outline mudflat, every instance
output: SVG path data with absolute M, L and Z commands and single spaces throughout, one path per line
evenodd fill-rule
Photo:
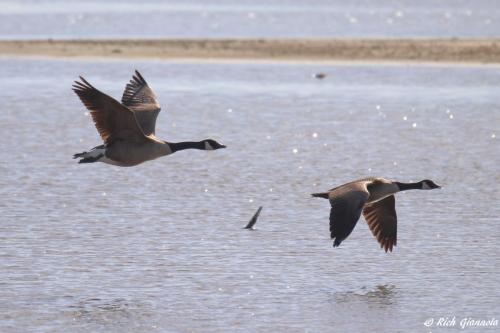
M 422 39 L 413 39 L 136 39 L 52 40 L 8 40 L 0 41 L 0 55 L 7 56 L 89 57 L 138 58 L 171 58 L 240 59 L 297 60 L 326 61 L 406 61 L 500 63 L 500 39 Z

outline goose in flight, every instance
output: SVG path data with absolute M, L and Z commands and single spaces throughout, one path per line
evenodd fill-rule
M 155 132 L 156 119 L 161 109 L 160 105 L 153 91 L 139 72 L 135 70 L 135 75 L 126 86 L 121 103 L 98 90 L 80 76 L 81 81 L 75 81 L 73 89 L 90 113 L 104 144 L 96 147 L 89 151 L 75 154 L 73 158 L 80 158 L 79 163 L 92 163 L 97 161 L 119 166 L 132 166 L 186 149 L 215 150 L 227 147 L 211 139 L 207 139 L 197 142 L 167 142 L 156 137 Z
M 340 186 L 323 193 L 315 193 L 311 195 L 314 197 L 321 197 L 329 200 L 331 205 L 330 218 L 330 230 L 333 241 L 333 246 L 336 247 L 350 235 L 362 213 L 369 226 L 371 231 L 385 252 L 391 251 L 397 242 L 397 220 L 394 194 L 398 192 L 413 189 L 428 190 L 435 189 L 440 187 L 430 180 L 424 180 L 414 183 L 404 183 L 393 181 L 379 177 L 371 177 L 354 181 Z

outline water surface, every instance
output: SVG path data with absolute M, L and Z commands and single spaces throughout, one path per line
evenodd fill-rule
M 190 38 L 257 37 L 456 37 L 500 37 L 500 7 L 496 1 L 484 0 L 423 0 L 419 1 L 373 0 L 343 1 L 338 0 L 302 1 L 285 0 L 281 1 L 214 0 L 166 1 L 145 0 L 140 2 L 128 0 L 93 1 L 29 0 L 18 1 L 2 0 L 0 15 L 0 39 L 36 38 L 138 38 L 145 37 L 156 38 L 167 37 Z
M 205 62 L 17 59 L 0 59 L 1 78 L 0 203 L 0 332 L 224 332 L 334 332 L 428 332 L 423 323 L 427 318 L 449 315 L 485 319 L 499 314 L 499 180 L 500 67 L 490 66 L 271 63 L 259 62 Z M 154 88 L 164 108 L 158 119 L 157 136 L 171 141 L 215 139 L 229 146 L 225 151 L 185 151 L 132 168 L 122 168 L 101 164 L 79 165 L 70 157 L 101 142 L 88 114 L 69 86 L 80 73 L 98 88 L 118 98 L 135 68 L 139 69 Z M 333 250 L 328 231 L 329 202 L 308 195 L 368 175 L 381 175 L 404 181 L 430 178 L 443 186 L 443 190 L 406 192 L 396 197 L 399 221 L 398 246 L 392 254 L 382 252 L 362 219 L 342 246 Z M 260 204 L 264 207 L 255 231 L 241 230 Z M 312 74 L 321 71 L 328 75 L 324 80 L 313 79 Z M 454 331 L 449 329 L 432 329 L 433 333 Z

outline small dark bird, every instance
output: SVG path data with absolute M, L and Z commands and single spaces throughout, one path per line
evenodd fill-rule
M 320 79 L 320 80 L 325 78 L 327 76 L 325 75 L 327 74 L 323 73 L 319 72 L 321 73 L 317 73 L 313 75 L 314 78 L 319 79 Z
M 252 218 L 245 227 L 244 229 L 252 229 L 253 231 L 253 227 L 257 221 L 258 218 L 263 207 L 261 206 L 260 206 Z
M 424 180 L 414 183 L 404 183 L 393 181 L 379 177 L 371 177 L 354 181 L 340 186 L 323 193 L 315 193 L 311 196 L 318 197 L 329 199 L 331 205 L 330 218 L 330 227 L 331 237 L 334 241 L 332 246 L 337 247 L 348 237 L 354 228 L 362 213 L 369 226 L 370 229 L 385 252 L 391 251 L 397 242 L 397 220 L 394 194 L 398 192 L 413 189 L 428 190 L 441 188 L 431 180 Z

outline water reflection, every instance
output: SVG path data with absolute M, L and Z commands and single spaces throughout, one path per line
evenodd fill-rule
M 82 321 L 98 325 L 106 325 L 112 323 L 117 323 L 136 322 L 148 317 L 151 310 L 146 304 L 132 300 L 128 300 L 121 298 L 110 299 L 92 298 L 83 299 L 74 304 L 68 305 L 65 313 L 76 321 Z
M 367 287 L 363 287 L 358 291 L 339 292 L 334 294 L 334 298 L 335 302 L 342 303 L 352 303 L 365 302 L 369 304 L 391 305 L 395 303 L 397 298 L 397 289 L 395 285 L 389 284 L 385 284 L 383 285 L 378 285 L 372 289 L 368 289 Z

